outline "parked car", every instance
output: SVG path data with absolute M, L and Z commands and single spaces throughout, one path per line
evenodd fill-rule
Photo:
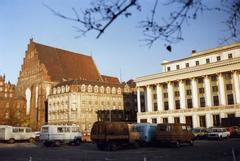
M 126 146 L 132 145 L 136 147 L 137 147 L 140 140 L 140 137 L 138 132 L 137 132 L 134 124 L 130 124 L 125 122 L 111 122 L 97 121 L 99 122 L 95 122 L 92 128 L 91 133 L 91 139 L 96 145 L 99 150 L 109 150 L 113 151 L 123 147 Z
M 35 135 L 31 128 L 27 127 L 16 127 L 4 125 L 0 125 L 0 140 L 6 142 L 13 144 L 14 143 L 17 141 L 25 141 L 34 142 L 35 140 Z
M 206 128 L 194 128 L 193 127 L 192 132 L 194 136 L 194 139 L 202 139 L 207 138 L 208 134 L 208 132 Z
M 228 132 L 226 128 L 213 128 L 212 127 L 211 132 L 208 133 L 208 139 L 215 139 L 222 140 L 222 139 L 230 137 L 230 132 Z
M 79 127 L 77 126 L 59 125 L 44 125 L 43 127 L 42 125 L 40 136 L 40 141 L 42 141 L 45 146 L 50 146 L 52 145 L 59 146 L 62 144 L 69 144 L 80 145 L 82 137 L 82 135 L 79 130 Z
M 191 145 L 193 145 L 193 140 L 194 136 L 193 136 L 191 127 L 189 125 L 185 124 L 167 123 L 162 123 L 164 124 L 159 124 L 157 125 L 156 136 L 156 142 L 161 143 L 169 143 L 173 144 L 177 147 L 180 147 L 182 143 L 187 143 Z
M 145 123 L 138 123 L 134 126 L 136 126 L 136 130 L 139 134 L 140 136 L 140 140 L 141 144 L 148 144 L 153 143 L 155 139 L 156 133 L 157 124 Z

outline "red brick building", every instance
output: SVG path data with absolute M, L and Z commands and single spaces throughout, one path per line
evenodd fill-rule
M 59 83 L 63 81 L 74 80 L 84 80 L 100 82 L 105 82 L 109 79 L 116 79 L 111 77 L 103 76 L 100 74 L 92 57 L 85 55 L 64 50 L 40 44 L 35 42 L 31 39 L 27 49 L 19 75 L 17 86 L 17 90 L 21 95 L 25 97 L 27 102 L 26 109 L 27 113 L 30 117 L 30 127 L 37 129 L 43 124 L 47 121 L 47 98 L 51 91 L 52 87 Z
M 25 106 L 26 102 L 24 97 L 18 96 L 16 94 L 15 89 L 15 85 L 11 84 L 10 82 L 6 83 L 5 80 L 5 76 L 0 75 L 0 125 L 5 125 L 22 126 L 26 126 L 27 124 L 26 110 Z

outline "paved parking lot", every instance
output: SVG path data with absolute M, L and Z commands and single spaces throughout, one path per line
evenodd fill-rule
M 0 143 L 0 161 L 233 161 L 232 150 L 233 148 L 236 153 L 236 159 L 240 161 L 240 139 L 227 139 L 229 140 L 217 141 L 209 141 L 207 140 L 195 141 L 195 145 L 193 147 L 189 146 L 184 146 L 180 148 L 162 147 L 143 147 L 136 149 L 124 149 L 117 151 L 112 152 L 102 151 L 97 150 L 94 144 L 88 143 L 84 143 L 79 146 L 69 146 L 67 145 L 59 147 L 45 147 L 40 144 L 23 143 L 9 144 Z

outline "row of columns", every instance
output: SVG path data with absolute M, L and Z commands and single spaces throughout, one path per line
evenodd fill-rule
M 218 76 L 219 97 L 220 105 L 227 105 L 226 96 L 225 81 L 222 73 L 221 72 Z M 206 106 L 210 107 L 213 105 L 213 101 L 211 89 L 211 81 L 209 76 L 205 76 L 204 79 L 205 98 Z M 233 87 L 235 95 L 235 102 L 240 105 L 240 76 L 237 71 L 233 71 Z M 196 78 L 192 78 L 191 83 L 192 98 L 193 108 L 198 108 L 199 106 L 199 94 L 197 82 Z M 179 82 L 179 91 L 180 108 L 185 110 L 186 106 L 186 92 L 185 85 L 182 79 Z M 174 86 L 172 82 L 168 82 L 167 84 L 168 102 L 169 106 L 169 110 L 173 110 L 175 106 L 174 91 Z M 164 109 L 163 94 L 163 88 L 160 84 L 156 84 L 157 106 L 158 111 L 162 111 Z M 147 112 L 153 111 L 152 92 L 150 85 L 149 84 L 146 88 L 145 93 L 145 107 L 147 107 Z M 139 89 L 138 87 L 137 92 L 138 112 L 141 112 L 140 87 Z

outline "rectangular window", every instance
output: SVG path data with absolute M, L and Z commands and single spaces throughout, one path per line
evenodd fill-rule
M 210 64 L 210 59 L 208 57 L 206 60 L 207 65 L 209 62 Z
M 219 106 L 219 100 L 218 96 L 213 96 L 213 102 L 214 106 Z
M 200 94 L 204 94 L 204 88 L 199 88 L 199 92 Z
M 192 99 L 187 99 L 187 102 L 188 108 L 192 108 L 193 107 L 192 103 Z
M 154 103 L 154 111 L 155 111 L 159 110 L 157 108 L 157 103 Z
M 191 95 L 192 95 L 192 94 L 191 90 L 188 90 L 186 91 L 188 96 Z
M 186 124 L 190 125 L 192 128 L 192 116 L 187 116 L 185 117 L 186 123 Z
M 172 69 L 169 67 L 167 67 L 167 71 L 170 71 Z
M 199 61 L 197 61 L 195 63 L 197 67 L 199 65 Z
M 217 115 L 213 115 L 212 119 L 213 117 L 213 126 L 220 126 L 220 117 L 217 113 Z
M 191 83 L 191 82 L 188 78 L 186 81 L 186 85 L 190 85 Z
M 180 109 L 180 100 L 176 100 L 175 103 L 176 109 Z
M 206 117 L 204 116 L 199 116 L 200 127 L 206 127 Z
M 179 97 L 180 96 L 180 92 L 179 91 L 175 91 L 175 97 Z
M 235 118 L 235 114 L 233 113 L 231 113 L 226 115 L 228 116 L 226 117 L 231 118 Z
M 233 57 L 231 52 L 229 55 L 228 53 L 228 58 L 231 59 Z
M 198 78 L 198 83 L 201 84 L 203 83 L 203 78 Z
M 164 93 L 164 98 L 168 98 L 168 93 Z
M 226 79 L 230 80 L 232 77 L 231 73 L 226 73 L 224 74 L 225 78 Z
M 178 117 L 174 117 L 174 123 L 180 123 L 180 118 Z
M 232 84 L 226 84 L 226 89 L 228 90 L 232 90 Z
M 168 101 L 164 102 L 164 110 L 168 110 L 169 108 L 168 102 L 166 102 Z
M 180 69 L 180 66 L 178 65 L 176 65 L 176 69 Z
M 187 69 L 189 67 L 189 63 L 187 63 L 185 65 Z
M 218 92 L 218 86 L 212 86 L 212 91 L 214 92 Z
M 147 119 L 140 119 L 140 123 L 147 123 Z
M 234 101 L 233 94 L 228 94 L 227 97 L 228 101 L 228 105 L 230 105 L 234 104 Z
M 163 118 L 163 123 L 168 123 L 168 118 Z
M 152 123 L 157 123 L 157 119 L 156 118 L 152 118 Z
M 211 76 L 211 80 L 213 81 L 217 81 L 217 77 L 215 76 Z
M 221 60 L 221 56 L 217 56 L 217 61 L 220 61 Z
M 179 86 L 178 82 L 174 82 L 174 87 L 179 87 Z
M 206 98 L 202 97 L 200 99 L 200 107 L 205 107 L 205 99 Z
M 155 93 L 153 96 L 154 99 L 157 99 L 157 95 Z

